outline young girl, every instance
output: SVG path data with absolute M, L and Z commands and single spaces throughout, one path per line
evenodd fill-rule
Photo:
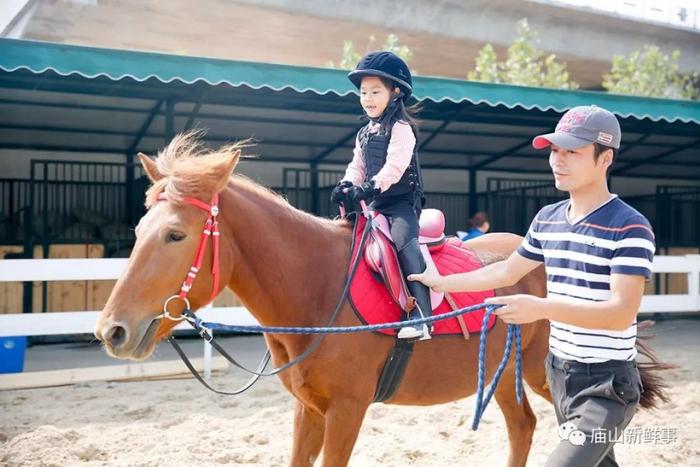
M 352 159 L 343 178 L 333 190 L 330 200 L 339 203 L 349 200 L 357 202 L 364 200 L 371 201 L 371 207 L 385 215 L 390 220 L 392 237 L 397 249 L 400 266 L 404 274 L 421 273 L 427 268 L 420 251 L 418 241 L 419 225 L 418 221 L 423 201 L 420 170 L 416 149 L 417 124 L 412 115 L 412 109 L 407 109 L 405 103 L 412 93 L 412 76 L 406 63 L 392 52 L 384 51 L 370 53 L 361 59 L 355 70 L 347 76 L 360 91 L 360 102 L 369 122 L 358 133 Z M 418 282 L 408 282 L 409 291 L 416 300 L 416 307 L 407 315 L 410 320 L 430 315 L 431 309 L 429 288 Z M 398 333 L 399 339 L 430 338 L 429 327 L 425 326 L 405 326 Z

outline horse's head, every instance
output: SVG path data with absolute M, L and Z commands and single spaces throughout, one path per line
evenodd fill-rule
M 158 156 L 156 162 L 144 154 L 139 154 L 140 161 L 153 184 L 147 194 L 146 204 L 149 210 L 135 228 L 136 242 L 125 270 L 117 282 L 96 325 L 95 336 L 103 342 L 109 355 L 119 358 L 144 359 L 151 355 L 157 342 L 167 335 L 176 323 L 167 319 L 158 319 L 168 298 L 175 296 L 169 303 L 167 310 L 171 315 L 178 316 L 184 308 L 184 301 L 178 295 L 198 250 L 208 213 L 189 202 L 192 198 L 208 205 L 214 196 L 224 188 L 240 156 L 240 149 L 234 145 L 210 153 L 200 146 L 194 134 L 184 134 L 176 137 Z M 208 245 L 201 268 L 187 296 L 193 311 L 207 303 L 214 289 L 212 244 Z M 222 281 L 213 292 L 217 294 L 226 283 Z

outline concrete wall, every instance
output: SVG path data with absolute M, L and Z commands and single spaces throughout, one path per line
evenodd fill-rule
M 429 2 L 418 0 L 405 0 L 399 4 L 391 1 L 361 0 L 350 2 L 339 0 L 236 0 L 241 3 L 269 6 L 296 13 L 321 16 L 338 20 L 350 20 L 403 30 L 425 33 L 457 39 L 506 46 L 517 36 L 516 23 L 522 18 L 527 18 L 533 30 L 538 31 L 544 49 L 571 60 L 610 61 L 615 54 L 625 54 L 638 49 L 644 44 L 653 43 L 668 51 L 678 48 L 681 52 L 681 67 L 687 70 L 700 70 L 700 36 L 698 32 L 593 10 L 585 10 L 520 0 L 436 0 Z
M 568 62 L 572 78 L 586 88 L 599 88 L 602 76 L 609 68 L 608 61 L 613 53 L 629 52 L 648 42 L 655 42 L 667 48 L 681 48 L 684 60 L 699 69 L 697 52 L 687 42 L 694 38 L 666 28 L 644 27 L 629 21 L 609 21 L 599 24 L 600 18 L 583 14 L 570 15 L 560 9 L 520 1 L 463 2 L 443 0 L 428 3 L 417 0 L 400 2 L 358 0 L 353 2 L 316 0 L 285 1 L 173 0 L 101 0 L 92 4 L 88 2 L 37 0 L 19 34 L 23 38 L 116 48 L 159 51 L 170 53 L 315 66 L 324 66 L 330 61 L 337 63 L 341 58 L 344 40 L 352 40 L 359 52 L 379 48 L 389 33 L 394 33 L 415 52 L 411 67 L 420 74 L 464 78 L 473 67 L 477 51 L 487 42 L 493 42 L 501 55 L 516 35 L 515 25 L 520 18 L 528 17 L 534 28 L 540 31 L 543 47 Z M 369 36 L 376 36 L 376 42 L 369 43 Z

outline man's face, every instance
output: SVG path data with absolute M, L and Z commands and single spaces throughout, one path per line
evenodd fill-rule
M 575 192 L 606 180 L 606 170 L 612 162 L 612 151 L 606 151 L 600 154 L 596 162 L 594 155 L 595 149 L 593 143 L 579 148 L 568 150 L 551 144 L 549 163 L 555 178 L 555 185 L 560 191 Z

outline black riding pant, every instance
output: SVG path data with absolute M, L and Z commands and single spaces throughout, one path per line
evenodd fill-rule
M 413 239 L 418 239 L 419 231 L 419 220 L 420 212 L 419 203 L 416 203 L 414 193 L 388 198 L 380 198 L 375 200 L 370 206 L 388 218 L 391 226 L 391 235 L 398 252 L 402 251 Z

